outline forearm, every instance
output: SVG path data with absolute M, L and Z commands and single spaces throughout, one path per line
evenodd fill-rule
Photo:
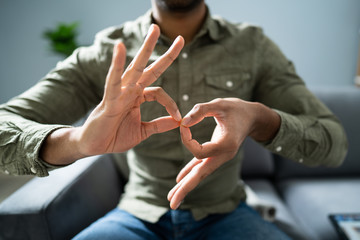
M 67 165 L 72 163 L 81 158 L 85 157 L 87 156 L 79 152 L 79 141 L 78 132 L 79 132 L 78 128 L 62 128 L 54 131 L 48 135 L 43 144 L 40 151 L 40 158 L 44 161 L 50 164 L 55 165 Z

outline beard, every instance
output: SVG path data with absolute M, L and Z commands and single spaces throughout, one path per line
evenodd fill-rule
M 181 13 L 188 12 L 194 9 L 200 5 L 204 0 L 155 0 L 158 6 L 164 10 L 175 13 Z

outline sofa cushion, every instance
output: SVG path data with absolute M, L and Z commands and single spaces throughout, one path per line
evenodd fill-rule
M 342 123 L 346 132 L 349 144 L 348 153 L 344 162 L 339 168 L 330 168 L 322 167 L 310 168 L 278 156 L 275 157 L 276 174 L 277 178 L 324 176 L 324 177 L 331 176 L 360 176 L 360 146 L 359 148 L 360 138 L 360 89 L 355 87 L 323 87 L 321 88 L 316 88 L 312 89 L 315 95 L 326 104 L 329 108 L 338 118 Z
M 275 207 L 276 211 L 274 224 L 278 227 L 294 240 L 310 239 L 308 235 L 302 226 L 296 219 L 288 209 L 279 195 L 277 191 L 269 180 L 263 179 L 248 179 L 244 181 L 255 193 L 259 199 Z
M 112 160 L 108 155 L 97 157 L 91 157 L 78 161 L 70 166 L 52 171 L 48 177 L 44 178 L 40 178 L 36 177 L 29 182 L 5 200 L 0 205 L 0 239 L 69 239 L 100 217 L 112 209 L 117 205 L 122 189 L 122 184 L 119 180 L 118 175 Z
M 360 178 L 323 178 L 321 179 L 315 178 L 313 179 L 300 179 L 284 180 L 277 185 L 285 202 L 288 206 L 290 210 L 297 218 L 302 225 L 304 225 L 307 231 L 311 235 L 311 239 L 327 240 L 338 239 L 337 234 L 328 217 L 329 214 L 336 213 L 360 213 Z

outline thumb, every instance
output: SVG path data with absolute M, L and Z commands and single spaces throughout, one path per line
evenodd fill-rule
M 181 125 L 186 127 L 190 127 L 200 122 L 206 117 L 210 117 L 215 116 L 218 114 L 215 106 L 213 102 L 207 102 L 209 103 L 204 103 L 196 104 L 186 115 L 183 119 L 181 123 Z
M 141 135 L 142 133 L 141 139 L 144 140 L 154 134 L 166 132 L 176 128 L 179 127 L 179 122 L 170 116 L 165 116 L 167 117 L 161 117 L 153 120 L 149 122 L 141 122 Z

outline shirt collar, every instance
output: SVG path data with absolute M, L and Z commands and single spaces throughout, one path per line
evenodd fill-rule
M 195 37 L 194 39 L 195 39 L 204 35 L 208 33 L 210 38 L 215 41 L 217 41 L 221 39 L 223 35 L 222 36 L 220 26 L 218 23 L 212 16 L 210 11 L 208 7 L 207 8 L 207 13 L 205 21 L 203 25 L 198 33 Z
M 208 33 L 209 37 L 213 40 L 216 41 L 220 40 L 223 36 L 221 32 L 220 25 L 217 21 L 217 20 L 212 17 L 208 7 L 207 8 L 207 13 L 205 21 L 203 25 L 197 34 L 194 39 L 195 40 L 198 38 L 203 36 Z M 154 22 L 152 16 L 152 11 L 150 8 L 144 15 L 140 17 L 140 27 L 141 37 L 144 39 L 146 36 L 149 28 L 152 23 Z

